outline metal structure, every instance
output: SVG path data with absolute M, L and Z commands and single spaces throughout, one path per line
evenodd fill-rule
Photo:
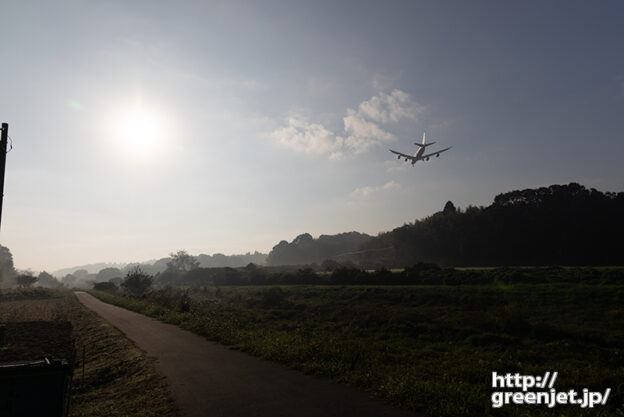
M 1 131 L 0 144 L 0 225 L 1 227 L 2 211 L 4 192 L 4 181 L 5 175 L 6 159 L 8 140 L 8 123 L 2 123 Z

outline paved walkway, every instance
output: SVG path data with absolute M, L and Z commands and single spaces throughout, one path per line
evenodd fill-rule
M 327 416 L 346 417 L 407 417 L 415 414 L 384 405 L 370 398 L 365 392 L 339 384 L 327 379 L 305 375 L 275 363 L 253 357 L 244 353 L 232 350 L 173 325 L 163 323 L 143 315 L 105 303 L 84 292 L 76 292 L 78 299 L 120 330 L 150 357 L 156 358 L 155 366 L 158 372 L 166 377 L 177 405 L 184 417 L 323 417 Z

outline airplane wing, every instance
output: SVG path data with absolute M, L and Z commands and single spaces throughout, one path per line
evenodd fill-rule
M 400 156 L 401 157 L 406 158 L 412 160 L 416 159 L 415 158 L 414 156 L 406 154 L 390 149 L 389 151 L 395 154 Z
M 436 155 L 440 155 L 439 154 L 452 148 L 453 147 L 449 147 L 438 151 L 432 152 L 428 154 L 424 155 L 421 157 L 422 159 Z

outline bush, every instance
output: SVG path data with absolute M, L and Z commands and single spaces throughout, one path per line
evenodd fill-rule
M 111 293 L 117 292 L 118 288 L 113 282 L 98 282 L 93 284 L 93 289 L 98 291 L 113 292 Z
M 36 282 L 37 282 L 37 277 L 34 276 L 28 273 L 24 274 L 21 274 L 16 277 L 16 283 L 21 287 L 29 287 Z
M 191 307 L 190 304 L 190 298 L 189 296 L 188 291 L 185 291 L 184 292 L 181 296 L 178 303 L 178 311 L 181 312 L 189 312 Z
M 128 272 L 121 286 L 129 293 L 134 296 L 142 296 L 146 294 L 150 289 L 152 285 L 153 280 L 152 276 L 142 271 L 142 269 L 138 266 L 137 266 Z

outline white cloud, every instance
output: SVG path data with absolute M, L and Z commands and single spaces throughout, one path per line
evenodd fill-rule
M 341 157 L 342 152 L 343 138 L 335 135 L 320 124 L 311 123 L 300 117 L 289 117 L 287 126 L 274 130 L 270 135 L 277 143 L 284 147 L 295 151 L 312 155 L 320 155 L 327 154 L 333 159 Z
M 370 99 L 361 103 L 356 110 L 352 109 L 346 109 L 346 115 L 343 119 L 344 127 L 344 134 L 340 135 L 327 129 L 323 125 L 309 122 L 301 117 L 288 117 L 286 126 L 278 128 L 269 134 L 278 144 L 295 151 L 317 156 L 326 155 L 335 160 L 345 154 L 360 154 L 375 146 L 395 140 L 395 136 L 387 130 L 385 126 L 398 123 L 404 120 L 415 121 L 423 111 L 424 107 L 412 101 L 411 97 L 406 92 L 396 89 L 389 94 L 381 92 Z
M 344 124 L 344 130 L 348 135 L 345 141 L 345 146 L 355 153 L 360 153 L 365 151 L 370 147 L 384 142 L 388 142 L 394 140 L 394 135 L 385 131 L 377 124 L 366 119 L 361 113 L 357 112 L 352 109 L 347 109 L 347 116 L 343 118 Z
M 373 194 L 383 191 L 397 189 L 401 188 L 400 184 L 394 181 L 389 181 L 383 185 L 377 186 L 367 186 L 358 188 L 351 192 L 350 195 L 351 198 L 358 199 L 367 198 Z
M 397 122 L 403 119 L 416 120 L 424 108 L 411 100 L 410 95 L 401 90 L 395 89 L 389 94 L 381 92 L 376 96 L 373 96 L 371 99 L 360 104 L 358 108 L 358 113 L 364 115 L 374 121 L 386 124 L 393 122 Z

